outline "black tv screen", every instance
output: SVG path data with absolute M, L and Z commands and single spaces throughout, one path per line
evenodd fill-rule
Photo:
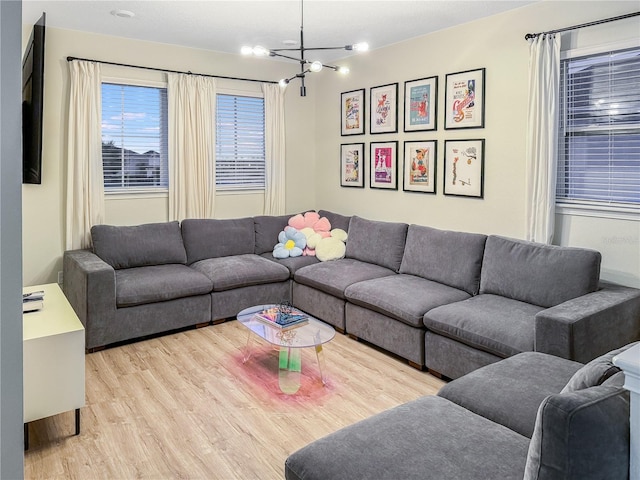
M 22 83 L 22 118 L 23 150 L 23 183 L 40 184 L 42 175 L 42 141 L 43 119 L 44 83 L 45 14 L 44 12 L 34 26 L 23 58 Z

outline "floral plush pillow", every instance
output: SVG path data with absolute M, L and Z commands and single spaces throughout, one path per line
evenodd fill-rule
M 273 254 L 274 257 L 280 259 L 292 257 L 297 257 L 302 255 L 307 243 L 306 236 L 295 228 L 288 226 L 278 235 L 279 243 L 274 247 Z

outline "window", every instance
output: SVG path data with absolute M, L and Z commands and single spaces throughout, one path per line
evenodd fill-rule
M 263 98 L 231 95 L 217 94 L 216 128 L 216 185 L 219 190 L 263 190 L 265 186 L 265 173 L 264 104 Z
M 561 67 L 558 165 L 556 199 L 559 204 L 589 205 L 606 209 L 640 209 L 640 48 L 621 50 L 562 60 Z
M 165 88 L 107 83 L 102 83 L 102 154 L 104 174 L 104 186 L 106 192 L 133 191 L 166 190 L 168 186 L 167 161 L 168 155 L 167 136 L 167 92 Z

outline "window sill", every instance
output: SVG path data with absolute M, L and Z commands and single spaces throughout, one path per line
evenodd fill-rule
M 624 220 L 640 221 L 640 209 L 637 207 L 625 207 L 605 206 L 581 204 L 557 203 L 555 210 L 556 214 L 593 217 Z
M 105 190 L 105 199 L 110 200 L 119 200 L 140 199 L 163 198 L 168 198 L 168 190 L 151 190 L 139 189 L 137 190 L 132 189 L 128 190 L 109 191 Z
M 224 189 L 216 188 L 216 195 L 264 195 L 264 189 Z

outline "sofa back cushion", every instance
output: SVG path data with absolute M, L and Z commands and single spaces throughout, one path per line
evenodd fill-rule
M 255 239 L 254 222 L 253 218 L 243 218 L 241 219 L 186 219 L 182 221 L 182 234 L 187 254 L 187 263 L 191 264 L 204 259 L 235 255 L 254 254 Z
M 613 358 L 639 343 L 639 342 L 634 342 L 618 349 L 609 352 L 592 360 L 578 370 L 564 387 L 561 393 L 574 391 L 595 386 L 601 385 L 608 379 L 622 370 L 613 364 Z
M 601 258 L 600 252 L 587 249 L 553 246 L 496 236 L 489 236 L 486 242 L 482 267 L 480 293 L 485 293 L 499 295 L 548 308 L 577 297 L 596 291 L 598 287 Z
M 161 223 L 147 224 L 136 226 L 124 226 L 96 225 L 91 228 L 91 235 L 94 253 L 115 269 L 121 269 L 153 265 L 174 264 L 186 264 L 187 258 L 178 221 Z
M 257 216 L 253 218 L 255 235 L 255 254 L 260 255 L 273 251 L 275 246 L 278 242 L 278 235 L 287 225 L 291 215 L 283 215 L 279 216 Z
M 321 218 L 326 217 L 329 221 L 331 225 L 331 229 L 335 229 L 338 228 L 348 232 L 351 216 L 346 216 L 336 213 L 329 211 L 323 210 L 319 210 L 318 213 Z
M 403 255 L 408 225 L 403 223 L 374 221 L 354 216 L 350 222 L 346 250 L 346 257 L 388 268 L 396 272 L 399 270 Z
M 472 295 L 476 295 L 479 289 L 481 269 L 486 236 L 481 234 L 477 234 L 440 230 L 424 226 L 409 225 L 404 253 L 399 273 L 404 273 L 418 276 L 459 289 L 463 290 Z
M 629 417 L 629 392 L 622 388 L 610 385 L 603 385 L 576 391 L 551 395 L 544 400 L 538 410 L 534 432 L 530 443 L 525 470 L 524 480 L 573 480 L 624 479 L 628 478 L 630 456 Z

